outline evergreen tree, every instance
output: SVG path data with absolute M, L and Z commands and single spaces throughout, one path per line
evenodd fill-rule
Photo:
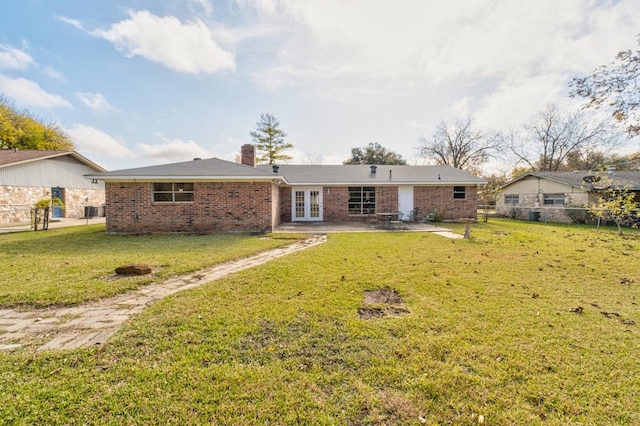
M 292 156 L 282 153 L 286 150 L 293 148 L 293 144 L 285 142 L 284 138 L 288 135 L 280 128 L 280 122 L 272 115 L 268 113 L 260 115 L 260 119 L 256 124 L 256 130 L 249 133 L 256 146 L 258 153 L 257 163 L 273 165 L 280 160 L 291 160 Z

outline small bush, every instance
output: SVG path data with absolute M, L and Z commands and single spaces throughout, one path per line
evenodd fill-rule
M 589 216 L 585 209 L 576 207 L 567 207 L 565 210 L 565 215 L 569 217 L 573 223 L 585 224 Z

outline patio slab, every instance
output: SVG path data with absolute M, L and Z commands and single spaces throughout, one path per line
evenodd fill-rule
M 284 223 L 277 226 L 274 231 L 276 233 L 312 233 L 317 234 L 336 233 L 359 232 L 430 232 L 435 233 L 452 238 L 449 234 L 454 235 L 450 229 L 440 227 L 430 223 L 410 222 L 403 222 L 402 225 L 389 228 L 384 222 L 376 221 L 368 222 L 296 222 Z

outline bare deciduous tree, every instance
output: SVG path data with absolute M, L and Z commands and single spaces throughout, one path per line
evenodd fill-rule
M 419 153 L 428 161 L 437 164 L 448 165 L 472 173 L 480 173 L 480 168 L 500 148 L 500 140 L 498 135 L 475 128 L 471 118 L 457 120 L 450 126 L 441 120 L 430 140 L 425 137 L 420 139 Z
M 611 110 L 613 118 L 626 125 L 626 129 L 630 136 L 640 135 L 640 92 L 638 84 L 640 77 L 640 51 L 625 50 L 618 53 L 615 59 L 611 64 L 597 67 L 591 75 L 579 78 L 574 78 L 570 84 L 573 88 L 570 96 L 578 96 L 586 98 L 588 102 L 586 106 L 597 108 L 603 107 Z M 640 33 L 637 40 L 640 46 Z
M 616 135 L 607 119 L 603 120 L 580 111 L 575 113 L 562 111 L 554 104 L 548 104 L 546 109 L 534 116 L 529 124 L 524 126 L 521 132 L 512 132 L 504 141 L 505 148 L 516 156 L 518 162 L 524 162 L 530 170 L 543 171 L 554 171 L 563 170 L 570 155 L 586 156 L 597 151 L 606 152 L 616 145 Z
M 322 154 L 315 152 L 311 152 L 307 151 L 304 153 L 304 157 L 302 161 L 302 164 L 307 165 L 319 165 L 323 163 L 323 158 Z

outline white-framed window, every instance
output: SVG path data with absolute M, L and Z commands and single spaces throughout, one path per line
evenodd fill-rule
M 161 203 L 166 202 L 194 202 L 194 183 L 171 183 L 153 183 L 153 189 L 152 198 L 153 202 Z
M 466 199 L 466 194 L 467 194 L 465 186 L 454 186 L 453 189 L 453 198 L 455 199 L 462 200 Z
M 376 200 L 375 187 L 349 187 L 348 212 L 349 215 L 359 215 L 374 214 L 376 211 Z
M 519 203 L 519 194 L 505 194 L 504 197 L 504 204 L 509 205 L 518 205 Z
M 552 205 L 564 205 L 565 203 L 565 197 L 563 193 L 551 193 L 547 194 L 544 194 L 544 199 L 543 204 L 551 206 Z

